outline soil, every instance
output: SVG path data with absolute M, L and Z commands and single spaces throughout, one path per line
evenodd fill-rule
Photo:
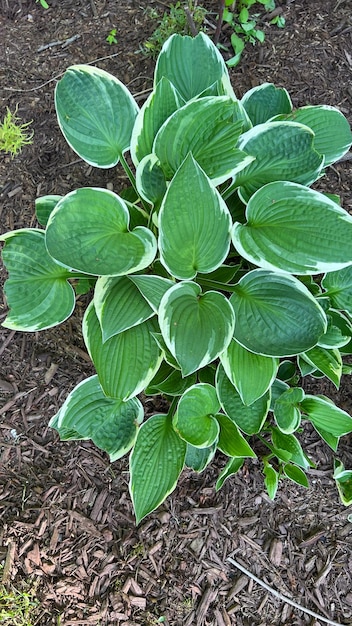
M 75 315 L 62 326 L 41 333 L 26 334 L 0 329 L 0 560 L 3 584 L 31 589 L 41 604 L 33 611 L 32 624 L 147 626 L 162 623 L 172 626 L 267 626 L 317 624 L 324 623 L 272 594 L 272 589 L 323 617 L 326 623 L 352 624 L 352 527 L 347 518 L 351 511 L 340 503 L 332 476 L 333 456 L 313 431 L 305 434 L 304 446 L 317 465 L 310 478 L 311 487 L 308 491 L 288 481 L 282 484 L 274 503 L 265 495 L 259 462 L 251 461 L 217 493 L 213 485 L 226 460 L 221 456 L 201 475 L 185 470 L 175 491 L 158 510 L 136 528 L 128 490 L 128 458 L 109 465 L 107 456 L 88 442 L 61 443 L 47 424 L 72 388 L 93 371 L 79 332 L 83 306 L 79 301 Z M 1 119 L 9 106 L 25 122 L 33 119 L 34 141 L 12 160 L 7 154 L 0 157 L 0 209 L 1 231 L 36 225 L 33 205 L 37 195 L 64 194 L 79 186 L 108 186 L 116 191 L 122 188 L 121 170 L 98 170 L 86 165 L 67 147 L 56 122 L 53 97 L 55 83 L 68 65 L 90 62 L 118 76 L 142 104 L 150 87 L 154 61 L 140 53 L 140 47 L 157 25 L 144 11 L 150 6 L 161 15 L 167 6 L 162 2 L 137 0 L 48 0 L 51 9 L 45 10 L 33 0 L 0 0 L 0 105 Z M 267 40 L 261 45 L 247 46 L 239 66 L 231 70 L 231 80 L 238 96 L 265 80 L 287 88 L 295 106 L 311 103 L 338 106 L 352 124 L 352 25 L 350 0 L 289 0 L 277 3 L 287 23 L 282 31 L 262 20 Z M 349 154 L 345 160 L 333 166 L 319 186 L 341 195 L 343 206 L 352 211 L 352 162 Z M 340 407 L 352 412 L 352 387 L 350 378 L 344 377 L 339 391 L 327 382 L 308 381 L 309 388 L 331 397 Z M 347 467 L 352 467 L 351 436 L 342 439 L 338 455 Z M 269 587 L 263 588 L 226 559 L 231 555 Z M 208 2 L 208 34 L 214 33 L 217 2 Z M 112 28 L 117 28 L 117 44 L 110 46 L 104 41 Z M 6 302 L 0 296 L 0 322 L 6 317 Z M 228 33 L 223 29 L 220 41 L 228 46 Z M 155 412 L 155 404 L 149 404 L 148 411 Z

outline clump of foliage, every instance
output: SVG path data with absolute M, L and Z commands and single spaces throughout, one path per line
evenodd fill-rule
M 39 604 L 38 600 L 34 596 L 34 592 L 14 588 L 8 589 L 4 585 L 0 585 L 0 621 L 3 626 L 33 626 L 36 622 L 36 610 Z
M 230 25 L 233 30 L 231 37 L 231 44 L 235 54 L 227 63 L 231 67 L 236 66 L 239 62 L 246 43 L 250 43 L 253 45 L 258 42 L 262 43 L 265 39 L 265 34 L 263 30 L 258 27 L 258 22 L 261 16 L 260 12 L 260 8 L 264 8 L 266 12 L 275 10 L 275 0 L 224 0 L 224 5 L 222 11 L 222 20 L 226 23 Z M 276 15 L 269 23 L 275 24 L 280 28 L 285 27 L 285 18 L 280 15 Z
M 0 151 L 6 152 L 10 153 L 12 157 L 16 156 L 22 149 L 24 145 L 27 145 L 32 143 L 33 132 L 28 133 L 27 130 L 32 121 L 22 124 L 20 122 L 20 118 L 16 117 L 17 110 L 13 114 L 8 107 L 7 112 L 3 120 L 0 124 Z
M 116 28 L 112 28 L 106 38 L 106 42 L 110 45 L 117 44 L 118 42 L 116 35 L 117 35 L 117 30 Z
M 272 499 L 282 478 L 308 487 L 307 473 L 314 463 L 302 448 L 299 435 L 310 424 L 335 453 L 341 436 L 352 432 L 352 418 L 325 397 L 306 394 L 298 380 L 306 375 L 327 376 L 338 388 L 342 373 L 352 373 L 342 357 L 352 354 L 352 218 L 339 204 L 338 198 L 309 188 L 324 174 L 324 170 L 349 150 L 352 136 L 347 120 L 338 109 L 328 106 L 307 106 L 294 110 L 288 92 L 269 83 L 251 89 L 240 101 L 234 93 L 223 58 L 209 38 L 201 32 L 195 38 L 173 35 L 164 45 L 156 63 L 153 92 L 140 110 L 131 93 L 119 80 L 103 70 L 86 65 L 71 66 L 56 86 L 55 102 L 59 125 L 68 143 L 83 160 L 95 167 L 110 168 L 121 162 L 132 187 L 120 195 L 102 188 L 79 188 L 63 196 L 44 196 L 36 201 L 37 219 L 44 226 L 3 233 L 3 259 L 10 275 L 4 287 L 10 311 L 3 325 L 7 328 L 32 332 L 58 325 L 72 315 L 77 294 L 93 286 L 92 297 L 83 320 L 83 337 L 98 374 L 79 383 L 50 422 L 64 440 L 92 439 L 114 461 L 130 451 L 130 490 L 138 522 L 160 504 L 174 488 L 184 466 L 201 473 L 218 451 L 228 459 L 217 480 L 217 489 L 262 447 L 267 451 L 261 459 L 265 486 Z M 169 403 L 168 411 L 145 418 L 140 394 L 163 396 Z M 337 459 L 334 473 L 345 505 L 351 502 L 350 474 Z
M 197 5 L 196 1 L 191 0 L 186 3 L 176 2 L 175 4 L 171 4 L 168 12 L 165 11 L 161 19 L 158 12 L 152 8 L 145 10 L 150 18 L 158 21 L 158 26 L 149 38 L 143 45 L 143 52 L 152 58 L 156 58 L 166 40 L 173 34 L 179 34 L 183 35 L 196 33 L 191 33 L 191 29 L 194 28 L 198 31 L 201 30 L 207 11 L 204 7 Z

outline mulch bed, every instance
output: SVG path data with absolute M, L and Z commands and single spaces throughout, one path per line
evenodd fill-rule
M 162 623 L 172 626 L 275 626 L 323 623 L 276 597 L 226 560 L 231 556 L 270 587 L 329 620 L 348 625 L 352 620 L 352 527 L 347 518 L 351 511 L 340 504 L 332 476 L 333 455 L 312 430 L 305 433 L 305 448 L 318 466 L 311 474 L 309 491 L 288 482 L 283 483 L 274 503 L 265 495 L 259 461 L 251 461 L 217 493 L 214 488 L 217 475 L 226 462 L 221 455 L 202 475 L 185 470 L 177 488 L 164 504 L 136 528 L 128 490 L 128 458 L 109 465 L 107 456 L 88 442 L 61 443 L 47 424 L 72 388 L 93 371 L 83 344 L 80 329 L 84 298 L 73 318 L 60 327 L 39 333 L 23 334 L 0 328 L 0 560 L 3 582 L 8 585 L 29 584 L 41 602 L 31 621 L 42 626 L 104 625 L 147 626 Z M 121 170 L 94 170 L 75 156 L 59 133 L 52 96 L 56 80 L 69 64 L 92 62 L 118 76 L 142 103 L 150 86 L 154 62 L 136 51 L 156 26 L 143 10 L 150 5 L 163 14 L 164 3 L 122 0 L 48 0 L 51 7 L 47 12 L 32 0 L 0 0 L 0 109 L 2 118 L 7 106 L 25 121 L 33 119 L 34 142 L 14 159 L 0 157 L 0 209 L 1 231 L 35 225 L 34 199 L 47 193 L 64 194 L 74 188 L 87 185 L 109 186 L 117 192 L 123 183 Z M 287 25 L 283 31 L 263 24 L 267 36 L 263 46 L 247 47 L 240 65 L 230 72 L 237 96 L 265 80 L 287 88 L 296 107 L 307 103 L 337 105 L 352 123 L 352 22 L 348 0 L 279 1 Z M 349 158 L 334 166 L 317 186 L 340 194 L 344 208 L 352 211 L 352 162 Z M 309 389 L 328 395 L 347 411 L 352 411 L 351 377 L 344 377 L 339 391 L 326 382 L 308 381 Z M 351 435 L 342 440 L 339 455 L 347 467 L 352 467 Z M 118 45 L 110 47 L 104 41 L 111 28 L 117 28 Z M 204 3 L 214 14 L 209 16 L 209 33 L 215 21 L 217 2 Z M 6 302 L 0 297 L 0 322 L 6 317 Z M 158 409 L 151 401 L 146 406 L 148 414 Z M 0 268 L 0 277 L 5 280 L 5 270 Z

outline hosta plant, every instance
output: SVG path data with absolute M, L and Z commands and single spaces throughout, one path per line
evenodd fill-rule
M 86 290 L 92 295 L 83 320 L 83 337 L 97 373 L 77 385 L 50 423 L 63 440 L 91 439 L 114 461 L 130 451 L 130 489 L 137 521 L 155 509 L 174 488 L 185 466 L 201 473 L 218 451 L 227 458 L 217 482 L 217 489 L 243 465 L 245 458 L 259 455 L 267 491 L 273 499 L 281 477 L 308 486 L 307 472 L 314 464 L 301 447 L 301 433 L 310 424 L 334 452 L 341 437 L 352 431 L 352 418 L 325 397 L 306 394 L 300 380 L 306 375 L 327 376 L 338 388 L 342 373 L 351 371 L 342 358 L 352 353 L 352 217 L 340 206 L 338 197 L 311 188 L 324 174 L 324 170 L 350 148 L 352 136 L 347 120 L 335 107 L 307 106 L 294 110 L 287 91 L 267 83 L 250 90 L 240 101 L 234 94 L 225 63 L 210 39 L 201 32 L 196 38 L 173 35 L 163 47 L 156 64 L 153 91 L 140 109 L 128 89 L 108 72 L 84 64 L 70 67 L 56 87 L 55 100 L 59 125 L 70 147 L 93 167 L 111 168 L 120 162 L 130 183 L 120 194 L 101 188 L 79 188 L 63 196 L 45 196 L 36 201 L 37 218 L 42 228 L 26 228 L 2 234 L 4 260 L 9 276 L 4 288 L 10 310 L 3 326 L 20 331 L 36 331 L 58 325 L 72 314 L 78 295 Z M 143 395 L 163 395 L 168 411 L 144 419 Z M 337 458 L 335 474 L 347 504 L 352 498 L 347 483 L 351 476 Z

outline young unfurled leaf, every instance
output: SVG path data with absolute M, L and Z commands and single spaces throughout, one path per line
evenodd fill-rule
M 207 448 L 214 444 L 218 439 L 220 430 L 218 422 L 214 415 L 220 410 L 220 405 L 215 388 L 207 384 L 200 383 L 193 386 L 186 390 L 179 401 L 178 407 L 173 420 L 174 428 L 183 440 L 195 447 Z

